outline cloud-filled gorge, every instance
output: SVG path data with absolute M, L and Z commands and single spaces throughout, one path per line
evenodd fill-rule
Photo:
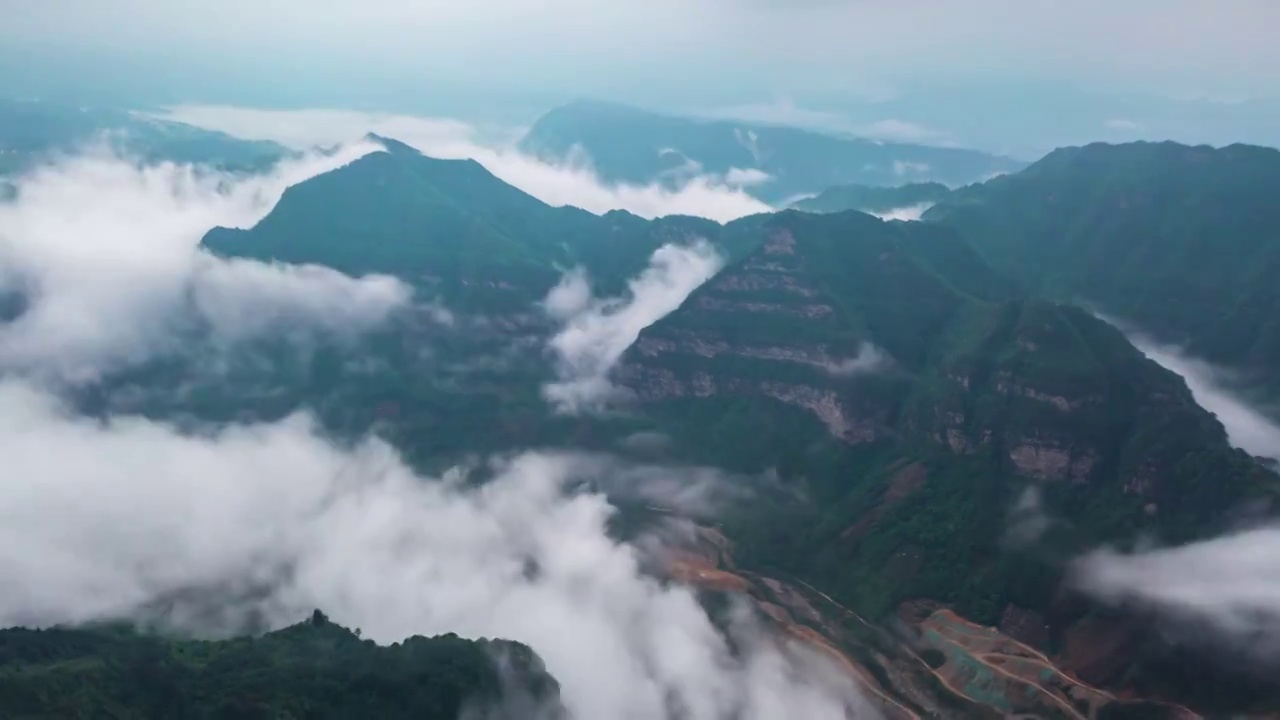
M 545 396 L 562 412 L 573 413 L 600 408 L 617 394 L 607 376 L 623 354 L 635 341 L 642 330 L 679 307 L 691 292 L 715 274 L 724 262 L 710 243 L 700 241 L 688 246 L 664 245 L 653 253 L 649 267 L 629 283 L 626 297 L 597 299 L 593 296 L 589 279 L 581 268 L 568 273 L 547 296 L 544 306 L 548 314 L 564 323 L 564 327 L 548 342 L 555 355 L 560 380 L 544 388 Z
M 200 238 L 213 226 L 248 227 L 266 215 L 288 186 L 379 149 L 355 142 L 330 155 L 306 155 L 249 178 L 170 163 L 146 166 L 99 151 L 60 160 L 19 180 L 16 195 L 0 204 L 0 266 L 10 311 L 0 328 L 0 451 L 7 463 L 0 485 L 0 571 L 12 589 L 0 598 L 0 625 L 45 625 L 126 617 L 212 636 L 290 624 L 317 608 L 380 643 L 446 632 L 527 642 L 547 662 L 573 718 L 763 720 L 790 714 L 835 720 L 869 713 L 850 678 L 803 644 L 776 638 L 742 607 L 714 622 L 693 591 L 642 573 L 646 553 L 609 535 L 607 524 L 616 511 L 604 494 L 577 490 L 584 480 L 607 488 L 609 478 L 626 477 L 640 496 L 701 513 L 711 495 L 686 491 L 718 480 L 706 469 L 627 466 L 606 458 L 554 451 L 522 452 L 428 478 L 411 468 L 394 447 L 375 436 L 335 443 L 305 406 L 281 420 L 199 427 L 136 415 L 84 416 L 64 393 L 178 349 L 196 333 L 230 356 L 246 341 L 297 330 L 339 337 L 373 329 L 413 299 L 410 288 L 390 276 L 351 277 L 326 268 L 218 258 L 201 249 Z M 644 326 L 672 309 L 720 266 L 709 245 L 661 247 L 623 299 L 594 299 L 585 275 L 572 275 L 549 298 L 545 309 L 566 324 L 553 341 L 569 384 L 607 385 L 607 371 Z

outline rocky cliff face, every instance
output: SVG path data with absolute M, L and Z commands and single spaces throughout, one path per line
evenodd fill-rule
M 779 469 L 791 496 L 726 523 L 744 565 L 786 569 L 872 620 L 924 600 L 949 611 L 919 625 L 945 657 L 945 681 L 972 685 L 973 657 L 952 652 L 947 628 L 990 626 L 1035 649 L 1054 672 L 1086 674 L 1101 693 L 1128 691 L 1161 645 L 1137 619 L 1104 618 L 1062 583 L 1062 561 L 1093 546 L 1146 534 L 1174 540 L 1212 533 L 1233 507 L 1251 498 L 1268 498 L 1275 477 L 1227 444 L 1221 424 L 1195 404 L 1182 380 L 1142 357 L 1117 331 L 1080 309 L 1017 296 L 970 264 L 962 243 L 918 224 L 883 223 L 853 213 L 819 218 L 783 213 L 761 227 L 754 247 L 687 299 L 680 309 L 646 330 L 625 357 L 616 378 L 689 456 L 724 464 Z
M 671 399 L 726 397 L 786 405 L 804 411 L 834 439 L 851 444 L 871 442 L 886 435 L 889 418 L 884 410 L 858 401 L 856 378 L 888 362 L 888 358 L 864 340 L 854 318 L 837 310 L 837 299 L 825 286 L 821 277 L 810 270 L 809 259 L 796 253 L 796 239 L 788 227 L 767 228 L 756 251 L 724 271 L 691 296 L 671 321 L 657 324 L 643 333 L 617 374 L 642 402 L 656 403 Z

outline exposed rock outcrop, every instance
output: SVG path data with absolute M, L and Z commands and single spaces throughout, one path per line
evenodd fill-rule
M 1073 482 L 1083 482 L 1087 480 L 1097 460 L 1096 454 L 1089 450 L 1076 451 L 1051 441 L 1027 439 L 1016 443 L 1009 451 L 1009 458 L 1019 473 L 1032 478 L 1043 481 L 1071 480 Z

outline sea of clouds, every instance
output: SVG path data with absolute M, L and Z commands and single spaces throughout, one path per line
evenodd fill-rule
M 0 325 L 0 453 L 7 461 L 0 483 L 0 569 L 11 590 L 0 597 L 0 625 L 49 625 L 127 616 L 210 637 L 295 623 L 317 608 L 381 643 L 445 632 L 525 641 L 544 658 L 573 717 L 712 720 L 871 715 L 851 678 L 803 644 L 776 637 L 741 607 L 718 626 L 688 588 L 663 583 L 642 571 L 648 550 L 611 538 L 607 525 L 615 510 L 605 495 L 581 487 L 621 487 L 694 514 L 714 512 L 717 493 L 689 492 L 719 481 L 706 469 L 631 466 L 613 459 L 556 451 L 525 451 L 485 461 L 486 483 L 471 482 L 468 468 L 424 478 L 376 436 L 347 444 L 330 440 L 305 406 L 279 422 L 233 423 L 193 431 L 162 420 L 126 414 L 91 418 L 79 414 L 64 392 L 178 349 L 194 328 L 216 339 L 219 352 L 235 353 L 244 341 L 295 331 L 359 338 L 414 300 L 411 288 L 390 276 L 351 277 L 330 269 L 215 257 L 199 241 L 214 226 L 249 227 L 267 214 L 287 187 L 381 149 L 360 139 L 368 129 L 438 151 L 460 142 L 454 157 L 480 152 L 443 127 L 415 122 L 404 128 L 355 123 L 298 139 L 296 147 L 338 142 L 334 152 L 305 152 L 260 175 L 234 175 L 172 163 L 143 164 L 99 146 L 55 160 L 16 180 L 14 194 L 0 203 L 0 290 L 22 299 L 19 311 Z M 544 305 L 565 326 L 550 342 L 560 361 L 562 386 L 600 381 L 641 328 L 672 308 L 719 267 L 714 250 L 696 245 L 662 247 L 623 298 L 596 299 L 584 274 L 572 274 Z M 709 181 L 671 190 L 601 186 L 584 168 L 553 168 L 503 150 L 485 150 L 491 168 L 542 198 L 606 211 L 619 206 L 649 215 L 683 212 L 726 218 L 760 209 L 743 193 Z M 279 132 L 299 132 L 309 125 L 282 115 Z M 565 389 L 565 403 L 587 397 Z

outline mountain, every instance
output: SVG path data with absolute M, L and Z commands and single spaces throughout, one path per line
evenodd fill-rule
M 574 207 L 553 207 L 499 180 L 475 160 L 445 160 L 427 157 L 406 145 L 374 136 L 387 149 L 289 188 L 270 214 L 249 230 L 218 228 L 207 234 L 203 244 L 217 254 L 326 265 L 350 274 L 387 273 L 432 289 L 446 301 L 463 301 L 477 309 L 488 302 L 526 310 L 529 301 L 541 298 L 559 279 L 564 269 L 581 265 L 589 270 L 605 291 L 620 290 L 625 280 L 643 269 L 653 251 L 671 239 L 718 235 L 719 224 L 698 218 L 672 217 L 650 222 L 620 210 L 599 216 Z
M 573 160 L 576 147 L 583 151 L 603 180 L 618 183 L 643 184 L 660 181 L 671 185 L 698 174 L 713 174 L 743 184 L 744 189 L 764 201 L 777 204 L 797 196 L 816 193 L 833 186 L 856 183 L 877 186 L 930 181 L 953 185 L 973 182 L 996 173 L 1021 169 L 1023 162 L 970 150 L 884 142 L 831 135 L 790 128 L 729 121 L 699 120 L 658 115 L 630 107 L 596 102 L 580 102 L 553 109 L 534 123 L 519 145 L 522 150 L 549 161 Z
M 1216 148 L 1165 143 L 1099 144 L 1057 150 L 1021 172 L 956 191 L 930 210 L 924 218 L 957 228 L 990 263 L 1035 292 L 1057 299 L 1087 303 L 1168 343 L 1184 345 L 1187 353 L 1239 372 L 1246 384 L 1263 387 L 1270 400 L 1280 399 L 1280 283 L 1280 207 L 1273 200 L 1280 187 L 1280 150 L 1242 145 Z
M 997 274 L 950 228 L 933 224 L 886 222 L 858 213 L 808 215 L 788 210 L 767 220 L 759 246 L 692 294 L 679 309 L 643 331 L 617 374 L 657 430 L 668 433 L 679 456 L 747 472 L 774 470 L 789 489 L 724 523 L 738 566 L 804 581 L 874 623 L 896 617 L 935 618 L 939 608 L 1050 656 L 1054 667 L 1104 691 L 1146 694 L 1197 704 L 1248 702 L 1265 682 L 1234 695 L 1215 694 L 1213 683 L 1170 683 L 1159 668 L 1176 649 L 1162 645 L 1140 617 L 1113 614 L 1074 595 L 1064 583 L 1063 562 L 1101 544 L 1147 535 L 1175 543 L 1219 532 L 1238 509 L 1254 502 L 1278 509 L 1277 477 L 1247 455 L 1230 447 L 1220 422 L 1196 404 L 1183 380 L 1143 357 L 1117 330 L 1083 310 L 1028 296 Z M 1014 512 L 1041 498 L 1044 515 Z
M 853 210 L 879 215 L 916 207 L 922 212 L 952 191 L 941 183 L 909 183 L 904 185 L 889 187 L 878 187 L 863 185 L 845 185 L 828 188 L 816 196 L 795 201 L 790 207 L 806 212 L 817 213 L 829 213 Z
M 204 247 L 218 256 L 325 265 L 353 275 L 385 272 L 411 285 L 415 302 L 358 343 L 316 340 L 307 353 L 296 352 L 287 336 L 266 340 L 232 359 L 239 364 L 218 375 L 197 373 L 204 340 L 192 339 L 186 353 L 114 375 L 106 387 L 87 393 L 80 405 L 88 412 L 130 412 L 162 417 L 194 416 L 209 419 L 280 418 L 302 405 L 315 410 L 328 428 L 357 436 L 378 425 L 414 463 L 441 469 L 472 453 L 505 452 L 515 446 L 558 444 L 568 438 L 604 445 L 612 440 L 593 430 L 590 420 L 553 415 L 541 392 L 556 370 L 546 342 L 561 326 L 538 305 L 569 269 L 581 267 L 588 273 L 595 297 L 625 296 L 628 281 L 644 271 L 659 246 L 707 240 L 731 257 L 749 238 L 725 233 L 723 226 L 701 218 L 671 217 L 651 221 L 620 211 L 598 216 L 576 208 L 550 206 L 502 182 L 474 161 L 432 159 L 398 142 L 373 137 L 387 148 L 290 188 L 264 220 L 249 229 L 214 228 L 204 237 Z
M 143 634 L 124 626 L 31 630 L 16 628 L 0 631 L 0 703 L 6 717 L 113 718 L 343 718 L 360 717 L 456 719 L 464 709 L 490 712 L 483 717 L 522 719 L 535 704 L 551 713 L 559 709 L 559 686 L 529 647 L 505 641 L 469 641 L 450 634 L 427 639 L 418 635 L 389 646 L 380 646 L 332 623 L 317 610 L 310 620 L 260 637 L 210 641 L 178 640 Z M 496 660 L 499 654 L 505 659 L 501 671 Z
M 232 170 L 254 170 L 266 167 L 287 155 L 289 151 L 273 142 L 250 141 L 176 122 L 162 120 L 131 112 L 106 108 L 82 107 L 42 101 L 0 99 L 0 175 L 18 173 L 59 153 L 72 152 L 96 141 L 102 141 L 125 155 L 145 162 L 164 161 L 205 164 Z
M 390 140 L 387 149 L 293 187 L 256 228 L 210 231 L 204 245 L 221 255 L 325 264 L 355 274 L 386 271 L 414 285 L 418 302 L 360 343 L 324 342 L 299 354 L 273 338 L 244 367 L 200 377 L 198 353 L 116 377 L 95 401 L 112 410 L 195 418 L 279 417 L 300 406 L 315 408 L 327 426 L 356 436 L 375 428 L 419 467 L 520 447 L 568 447 L 619 452 L 620 442 L 640 431 L 670 439 L 660 458 L 773 477 L 778 481 L 719 520 L 714 565 L 676 566 L 674 579 L 750 590 L 763 614 L 820 618 L 785 626 L 865 669 L 874 694 L 916 716 L 956 702 L 978 716 L 1028 710 L 1027 697 L 1074 718 L 1126 697 L 1233 711 L 1277 704 L 1272 684 L 1198 645 L 1172 641 L 1140 614 L 1104 608 L 1072 592 L 1063 575 L 1068 561 L 1099 545 L 1149 535 L 1175 543 L 1220 532 L 1247 506 L 1275 513 L 1278 478 L 1253 459 L 1229 447 L 1222 424 L 1196 404 L 1183 380 L 1143 357 L 1121 333 L 1084 310 L 1040 297 L 995 268 L 948 222 L 888 222 L 854 211 L 816 215 L 792 210 L 721 224 L 693 218 L 654 219 L 550 207 L 496 179 L 477 163 L 431 159 Z M 543 348 L 559 327 L 536 306 L 568 267 L 585 266 L 602 294 L 618 294 L 663 242 L 714 242 L 727 266 L 633 343 L 613 378 L 636 402 L 604 417 L 556 416 L 540 392 L 556 374 Z M 433 321 L 427 304 L 438 298 L 458 318 L 452 327 Z M 1079 686 L 1087 689 L 1089 711 L 1074 709 Z

